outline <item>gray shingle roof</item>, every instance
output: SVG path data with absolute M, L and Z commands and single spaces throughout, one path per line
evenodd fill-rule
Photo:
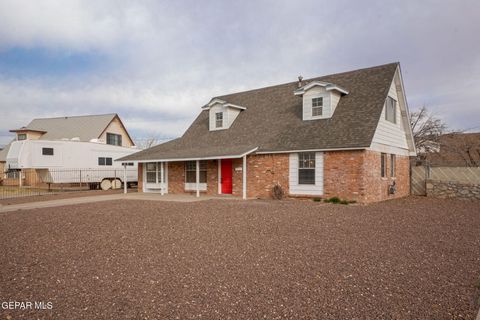
M 45 140 L 56 140 L 66 138 L 70 139 L 78 137 L 82 141 L 89 141 L 98 138 L 117 114 L 112 114 L 79 116 L 34 119 L 25 127 L 18 129 L 27 130 L 45 131 L 46 133 L 41 136 L 40 139 Z
M 227 155 L 238 155 L 258 147 L 258 152 L 273 152 L 297 150 L 364 148 L 370 146 L 391 84 L 399 63 L 392 63 L 379 66 L 304 80 L 304 84 L 312 81 L 319 80 L 332 83 L 346 89 L 349 93 L 341 98 L 332 117 L 328 119 L 309 121 L 302 121 L 302 98 L 294 95 L 298 82 L 294 82 L 258 89 L 216 97 L 227 102 L 246 107 L 238 116 L 230 128 L 225 130 L 209 131 L 209 110 L 202 111 L 181 138 L 147 149 L 123 158 L 122 160 L 153 160 L 209 157 Z

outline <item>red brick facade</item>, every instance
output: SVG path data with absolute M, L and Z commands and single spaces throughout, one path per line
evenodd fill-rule
M 380 201 L 395 198 L 407 196 L 410 192 L 410 180 L 409 157 L 396 155 L 395 163 L 396 163 L 395 177 L 390 177 L 390 155 L 387 153 L 386 170 L 386 177 L 381 177 L 381 153 L 372 151 L 359 150 L 357 151 L 337 151 L 324 153 L 324 197 L 328 198 L 335 196 L 345 199 L 354 200 L 364 203 Z M 394 181 L 396 181 L 397 190 L 395 194 L 388 194 L 388 188 Z
M 335 196 L 345 199 L 366 203 L 407 196 L 410 191 L 409 157 L 396 155 L 396 177 L 390 177 L 390 155 L 387 155 L 386 177 L 381 177 L 381 156 L 379 152 L 360 150 L 356 151 L 337 151 L 324 153 L 324 199 Z M 272 198 L 272 188 L 276 183 L 282 186 L 287 196 L 289 192 L 289 153 L 281 154 L 252 155 L 247 157 L 247 198 Z M 185 162 L 169 162 L 168 167 L 168 193 L 174 194 L 189 193 L 196 191 L 185 191 Z M 242 196 L 243 182 L 243 159 L 232 159 L 232 195 L 237 196 Z M 207 165 L 207 190 L 202 192 L 203 194 L 214 195 L 218 194 L 218 160 L 208 160 Z M 397 192 L 393 195 L 388 195 L 388 187 L 396 180 Z M 139 164 L 139 190 L 141 191 L 142 166 Z

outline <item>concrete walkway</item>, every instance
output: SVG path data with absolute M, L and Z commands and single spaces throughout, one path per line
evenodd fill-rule
M 0 205 L 0 213 L 21 210 L 25 210 L 63 206 L 98 202 L 116 200 L 138 200 L 161 201 L 192 202 L 209 200 L 213 199 L 234 200 L 241 200 L 241 198 L 229 196 L 208 196 L 204 195 L 197 198 L 196 196 L 187 194 L 183 195 L 171 195 L 173 194 L 162 195 L 150 193 L 133 193 L 129 194 L 119 194 L 103 195 L 69 198 L 54 200 L 40 201 L 27 203 L 8 205 Z

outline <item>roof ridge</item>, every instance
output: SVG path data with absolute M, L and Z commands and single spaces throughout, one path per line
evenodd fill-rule
M 119 114 L 115 113 L 106 113 L 104 114 L 94 114 L 82 115 L 64 116 L 51 117 L 39 118 L 33 118 L 32 121 L 35 120 L 41 120 L 52 119 L 71 118 L 88 117 L 101 116 L 105 116 L 109 115 L 114 116 Z
M 388 66 L 393 65 L 399 65 L 399 62 L 393 62 L 385 64 L 367 67 L 346 71 L 318 76 L 306 79 L 303 79 L 303 81 L 312 81 L 328 77 L 342 75 L 362 71 L 371 70 Z M 250 89 L 243 91 L 239 91 L 221 95 L 213 96 L 211 100 L 218 98 L 229 96 L 236 94 L 245 93 L 272 88 L 277 87 L 289 85 L 297 83 L 299 81 L 291 81 L 293 82 L 288 82 L 274 85 L 270 85 L 258 88 Z

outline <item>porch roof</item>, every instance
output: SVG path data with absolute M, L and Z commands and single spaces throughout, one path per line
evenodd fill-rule
M 119 159 L 115 161 L 146 162 L 150 162 L 154 161 L 158 162 L 165 161 L 178 161 L 201 160 L 217 159 L 240 158 L 256 151 L 259 147 L 252 145 L 232 145 L 227 147 L 223 146 L 219 147 L 213 143 L 208 146 L 184 146 L 180 139 L 176 139 L 162 144 L 156 147 L 161 147 L 161 151 L 155 147 L 141 151 Z

